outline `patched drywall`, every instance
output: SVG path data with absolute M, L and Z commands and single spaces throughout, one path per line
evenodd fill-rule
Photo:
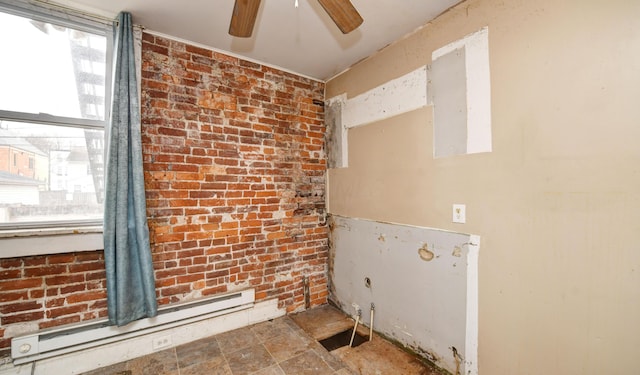
M 492 151 L 491 110 L 491 84 L 489 54 L 489 27 L 484 27 L 433 51 L 430 78 L 431 86 L 428 91 L 432 96 L 429 101 L 434 105 L 434 157 L 443 157 L 461 154 L 469 154 Z
M 434 157 L 442 157 L 463 154 L 467 153 L 467 85 L 465 52 L 464 47 L 452 51 L 433 61 L 430 77 L 430 92 L 434 109 Z
M 341 96 L 325 101 L 325 119 L 326 131 L 327 165 L 328 168 L 339 168 L 348 166 L 348 144 L 347 129 L 343 126 L 342 119 L 342 109 L 345 104 L 345 98 Z
M 471 235 L 428 228 L 334 216 L 331 219 L 330 277 L 331 297 L 346 313 L 355 314 L 354 304 L 360 307 L 364 324 L 371 325 L 370 306 L 375 304 L 374 329 L 406 345 L 454 374 L 477 374 L 477 258 L 479 247 L 479 237 Z

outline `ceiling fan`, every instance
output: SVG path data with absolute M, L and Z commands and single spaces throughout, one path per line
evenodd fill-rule
M 235 0 L 229 31 L 230 35 L 238 37 L 250 37 L 253 30 L 261 0 Z M 363 20 L 358 12 L 349 0 L 318 0 L 324 9 L 329 15 L 344 35 L 349 33 L 362 24 Z

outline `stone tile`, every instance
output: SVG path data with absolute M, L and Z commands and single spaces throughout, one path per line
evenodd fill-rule
M 127 369 L 131 371 L 131 375 L 146 375 L 150 374 L 159 375 L 178 375 L 177 358 L 176 359 L 175 349 L 169 349 L 127 361 Z
M 306 340 L 298 334 L 290 330 L 288 333 L 277 336 L 264 342 L 265 347 L 277 362 L 281 362 L 303 353 L 308 350 L 312 343 L 308 340 Z
M 219 334 L 216 336 L 220 349 L 225 354 L 233 352 L 245 348 L 250 347 L 260 342 L 257 335 L 250 329 L 253 327 L 246 327 Z
M 319 356 L 335 371 L 348 367 L 339 357 L 335 356 L 330 353 L 318 342 L 314 341 L 310 346 L 310 349 L 313 349 L 315 353 Z
M 229 366 L 226 362 L 222 362 L 221 364 L 215 365 L 215 362 L 207 362 L 197 363 L 185 368 L 180 368 L 180 375 L 233 375 L 233 374 Z
M 199 364 L 206 363 L 207 368 L 214 368 L 224 364 L 225 360 L 219 347 L 219 343 L 215 337 L 210 337 L 176 347 L 176 352 L 178 364 L 182 374 L 182 369 L 186 368 L 195 364 Z
M 233 375 L 246 375 L 267 368 L 276 364 L 275 360 L 273 358 L 262 344 L 253 345 L 225 355 L 226 358 Z
M 286 322 L 291 320 L 287 317 L 283 317 L 274 320 L 261 323 L 254 325 L 251 330 L 258 338 L 262 342 L 275 337 L 292 332 L 291 326 Z
M 113 365 L 107 366 L 83 373 L 82 375 L 131 375 L 131 371 L 127 370 L 127 362 L 122 362 Z
M 348 368 L 344 368 L 334 373 L 334 375 L 360 375 Z
M 331 375 L 335 372 L 312 350 L 308 350 L 302 354 L 280 363 L 280 366 L 284 371 L 286 375 Z
M 274 365 L 259 371 L 252 374 L 250 375 L 285 375 L 284 371 L 277 365 Z

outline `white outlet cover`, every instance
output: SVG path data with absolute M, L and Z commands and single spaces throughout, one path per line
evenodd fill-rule
M 154 338 L 152 343 L 152 347 L 154 351 L 155 350 L 166 348 L 171 346 L 172 344 L 172 340 L 171 335 L 166 335 L 162 336 L 159 336 Z
M 453 223 L 465 223 L 466 221 L 466 205 L 462 204 L 453 204 L 453 208 L 452 217 Z

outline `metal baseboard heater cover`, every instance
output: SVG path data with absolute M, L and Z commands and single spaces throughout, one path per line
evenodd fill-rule
M 104 319 L 90 322 L 52 328 L 12 338 L 11 353 L 14 364 L 18 365 L 92 347 L 147 334 L 246 309 L 252 308 L 255 300 L 255 289 L 251 289 L 242 291 L 214 296 L 214 297 L 176 304 L 160 308 L 156 317 L 139 320 L 122 327 L 108 325 L 108 320 Z

